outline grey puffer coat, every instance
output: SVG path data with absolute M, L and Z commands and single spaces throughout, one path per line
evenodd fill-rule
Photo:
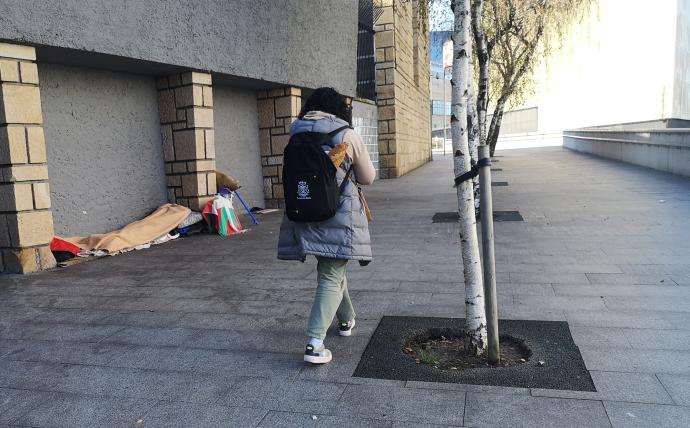
M 340 259 L 356 260 L 367 262 L 372 260 L 371 242 L 366 215 L 356 182 L 354 169 L 351 174 L 350 182 L 345 187 L 341 195 L 339 204 L 335 216 L 325 221 L 312 223 L 298 223 L 290 221 L 284 214 L 280 230 L 278 246 L 278 258 L 285 260 L 297 260 L 304 261 L 308 255 Z M 335 116 L 328 116 L 313 120 L 296 120 L 291 127 L 291 134 L 310 131 L 328 133 L 348 124 Z M 337 178 L 340 184 L 344 178 L 346 171 L 352 163 L 349 154 L 337 172 Z M 343 140 L 345 133 L 354 131 L 347 129 L 334 136 L 334 143 L 339 144 Z

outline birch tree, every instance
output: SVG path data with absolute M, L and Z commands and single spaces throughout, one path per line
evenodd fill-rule
M 519 105 L 525 95 L 529 93 L 533 87 L 533 71 L 542 59 L 550 54 L 552 50 L 557 49 L 564 35 L 574 21 L 597 0 L 472 0 L 471 10 L 472 18 L 472 31 L 477 54 L 477 110 L 479 126 L 480 144 L 488 144 L 492 156 L 496 147 L 504 112 L 509 103 Z M 491 120 L 488 124 L 488 109 L 493 107 Z
M 475 100 L 475 109 L 477 116 L 477 133 L 479 138 L 480 144 L 486 144 L 486 115 L 488 106 L 489 66 L 489 56 L 486 38 L 482 25 L 483 0 L 472 0 L 471 11 L 472 33 L 474 37 L 475 46 L 478 69 L 477 80 L 478 91 Z
M 473 56 L 468 53 L 468 60 L 470 68 L 468 82 L 468 100 L 467 105 L 468 109 L 467 124 L 469 146 L 472 166 L 476 165 L 478 158 L 477 146 L 479 145 L 479 122 L 476 107 L 475 84 L 473 80 L 475 63 Z M 450 0 L 429 0 L 429 20 L 431 31 L 445 31 L 452 28 L 453 24 L 453 15 L 451 9 Z M 479 207 L 480 203 L 479 194 L 479 176 L 473 178 L 473 183 L 475 210 L 477 217 L 479 214 Z
M 486 348 L 486 320 L 484 306 L 483 283 L 478 241 L 472 180 L 465 180 L 457 185 L 458 210 L 460 219 L 459 228 L 465 287 L 465 302 L 466 314 L 465 323 L 466 349 L 476 355 L 480 355 Z M 452 39 L 453 43 L 453 67 L 451 85 L 451 129 L 453 148 L 454 171 L 456 178 L 471 170 L 471 157 L 468 138 L 467 119 L 468 86 L 470 82 L 469 70 L 471 50 L 469 0 L 452 0 L 451 6 L 454 16 Z
M 478 147 L 480 143 L 478 124 L 478 118 L 476 106 L 476 98 L 473 80 L 468 78 L 468 111 L 467 118 L 468 140 L 471 162 L 471 166 L 474 167 L 478 161 Z M 472 179 L 475 212 L 475 216 L 479 218 L 480 199 L 479 176 L 477 175 Z M 470 70 L 469 75 L 473 76 L 473 61 L 470 61 Z

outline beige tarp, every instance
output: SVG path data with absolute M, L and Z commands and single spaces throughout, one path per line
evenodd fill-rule
M 165 235 L 179 225 L 190 213 L 190 209 L 179 205 L 169 204 L 164 204 L 151 214 L 143 219 L 131 223 L 119 230 L 103 234 L 97 234 L 81 237 L 59 238 L 77 245 L 84 250 L 105 250 L 109 252 L 115 252 L 145 244 Z

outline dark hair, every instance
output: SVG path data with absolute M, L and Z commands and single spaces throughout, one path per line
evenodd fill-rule
M 351 108 L 346 102 L 344 97 L 334 89 L 329 87 L 322 87 L 314 90 L 307 100 L 300 112 L 299 119 L 303 119 L 306 113 L 313 111 L 320 111 L 334 115 L 352 125 L 352 112 Z

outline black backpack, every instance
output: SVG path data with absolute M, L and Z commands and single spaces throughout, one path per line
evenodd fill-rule
M 282 178 L 284 191 L 286 215 L 292 222 L 317 222 L 326 220 L 335 216 L 341 193 L 349 180 L 352 167 L 347 171 L 346 176 L 339 188 L 337 184 L 336 174 L 337 170 L 322 146 L 334 147 L 332 140 L 338 133 L 350 127 L 344 126 L 329 133 L 309 132 L 303 132 L 292 135 L 284 151 L 284 157 Z

